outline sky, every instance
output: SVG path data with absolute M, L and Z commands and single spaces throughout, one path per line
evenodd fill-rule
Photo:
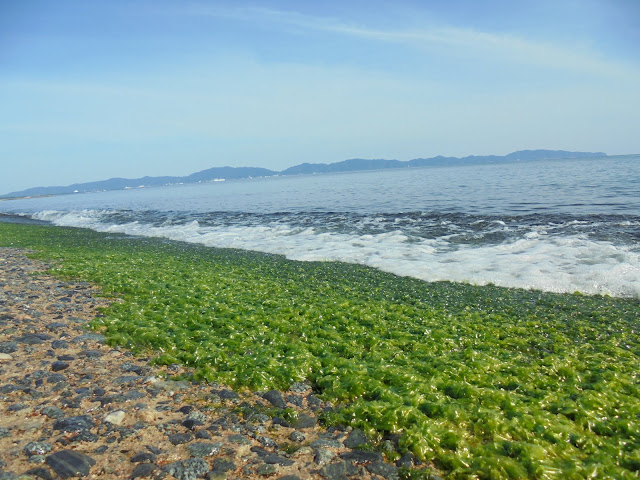
M 62 185 L 120 177 L 184 175 L 216 166 L 257 166 L 280 170 L 303 162 L 330 163 L 350 158 L 380 158 L 404 160 L 436 156 L 503 155 L 520 149 L 553 149 L 606 152 L 611 155 L 640 152 L 640 0 L 396 0 L 263 1 L 75 0 L 1 0 L 0 5 L 0 194 L 38 186 Z

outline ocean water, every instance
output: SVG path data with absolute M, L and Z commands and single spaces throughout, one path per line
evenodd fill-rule
M 25 199 L 0 202 L 0 213 L 18 215 L 62 225 L 135 235 L 161 237 L 219 247 L 229 247 L 280 254 L 295 260 L 336 260 L 363 264 L 399 275 L 415 277 L 427 281 L 445 280 L 555 291 L 640 297 L 640 156 L 538 161 L 496 165 L 421 168 L 288 177 L 275 177 Z

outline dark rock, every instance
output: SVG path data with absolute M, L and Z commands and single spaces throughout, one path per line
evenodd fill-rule
M 64 432 L 79 432 L 90 429 L 95 426 L 93 419 L 87 415 L 80 415 L 82 416 L 77 416 L 60 419 L 55 422 L 53 426 L 53 430 L 60 430 Z
M 280 425 L 287 428 L 291 427 L 291 425 L 289 422 L 282 418 L 278 416 L 274 416 L 276 417 L 273 417 L 272 422 L 275 425 Z
M 209 440 L 212 438 L 210 434 L 205 430 L 200 430 L 195 433 L 195 438 L 198 439 L 205 439 Z
M 15 341 L 9 341 L 5 342 L 0 342 L 0 353 L 10 354 L 15 352 L 18 351 L 18 343 Z
M 54 349 L 65 349 L 69 348 L 69 344 L 67 341 L 63 340 L 53 340 L 51 343 L 51 347 Z
M 101 351 L 93 349 L 88 349 L 82 351 L 78 353 L 79 356 L 87 358 L 98 358 L 103 356 L 103 354 Z
M 174 445 L 184 444 L 189 442 L 193 440 L 194 438 L 192 434 L 188 432 L 184 433 L 178 433 L 170 434 L 168 437 L 170 442 Z
M 10 405 L 7 409 L 7 411 L 12 412 L 23 410 L 29 407 L 27 406 L 29 405 L 22 403 L 17 403 Z
M 286 476 L 279 477 L 279 479 L 277 480 L 301 480 L 300 477 L 299 477 L 295 475 L 284 475 Z
M 293 423 L 293 427 L 298 429 L 305 428 L 311 428 L 315 426 L 317 422 L 317 418 L 304 414 L 300 414 L 297 419 Z
M 122 376 L 115 378 L 113 381 L 114 384 L 120 385 L 133 386 L 138 383 L 141 379 L 139 376 Z
M 53 480 L 54 478 L 49 469 L 44 467 L 37 467 L 27 471 L 26 474 L 40 478 L 44 480 Z
M 317 407 L 321 406 L 323 402 L 319 398 L 312 394 L 307 395 L 307 401 L 310 407 Z
M 46 342 L 44 341 L 49 340 L 52 338 L 50 335 L 39 333 L 35 333 L 31 334 L 25 334 L 21 336 L 14 339 L 19 343 L 30 345 L 40 344 Z
M 255 439 L 260 442 L 263 446 L 271 448 L 278 448 L 278 444 L 272 439 L 268 437 L 257 435 Z
M 344 445 L 348 448 L 355 448 L 364 445 L 368 443 L 368 439 L 364 433 L 361 429 L 353 429 L 350 433 L 346 440 L 344 441 Z
M 12 472 L 0 471 L 0 480 L 19 480 L 19 476 L 16 473 Z
M 147 396 L 147 394 L 142 392 L 138 390 L 129 390 L 122 396 L 125 400 L 126 401 L 138 400 L 139 399 Z
M 238 467 L 230 460 L 225 458 L 218 458 L 213 461 L 212 469 L 211 471 L 216 474 L 224 473 L 225 472 L 234 470 Z
M 286 399 L 290 403 L 294 405 L 299 407 L 303 407 L 303 397 L 298 395 L 288 395 Z
M 164 452 L 160 449 L 156 447 L 149 445 L 148 444 L 145 448 L 155 455 L 159 455 L 163 453 Z
M 69 363 L 62 361 L 54 361 L 51 365 L 51 370 L 55 372 L 63 370 L 69 367 L 70 365 Z
M 189 452 L 192 457 L 204 457 L 214 455 L 220 452 L 223 444 L 217 441 L 216 443 L 195 443 L 188 446 L 187 448 Z
M 133 470 L 130 477 L 132 479 L 144 477 L 149 477 L 157 468 L 156 464 L 150 463 L 142 463 L 137 465 Z
M 224 389 L 219 391 L 215 392 L 221 399 L 226 400 L 234 400 L 239 398 L 239 395 L 235 392 L 231 390 Z
M 227 440 L 232 443 L 242 444 L 247 445 L 251 444 L 251 441 L 245 435 L 239 434 L 232 434 L 227 437 Z
M 29 456 L 38 455 L 44 455 L 52 450 L 52 444 L 45 442 L 29 442 L 24 448 L 25 454 Z
M 270 390 L 263 395 L 263 398 L 270 402 L 275 407 L 284 409 L 287 406 L 285 401 L 282 396 L 281 392 L 277 390 Z
M 0 393 L 5 394 L 11 393 L 23 389 L 18 385 L 11 384 L 7 384 L 0 387 Z
M 94 450 L 93 452 L 97 454 L 101 454 L 105 453 L 108 449 L 108 447 L 109 446 L 103 445 Z
M 46 463 L 62 478 L 66 478 L 80 476 L 86 476 L 90 473 L 90 468 L 97 462 L 89 456 L 73 450 L 62 450 L 49 455 L 46 459 Z
M 305 435 L 299 432 L 295 431 L 294 431 L 289 435 L 289 439 L 292 441 L 297 442 L 299 443 L 302 442 L 306 439 Z
M 377 461 L 382 461 L 382 454 L 378 452 L 369 452 L 363 451 L 355 450 L 350 452 L 346 452 L 339 455 L 342 459 L 356 463 L 369 463 Z
M 149 452 L 141 452 L 131 457 L 130 462 L 133 463 L 154 463 L 156 460 L 156 454 Z
M 47 383 L 57 383 L 66 381 L 67 377 L 63 374 L 55 373 L 54 374 L 50 374 L 47 378 Z
M 372 463 L 365 466 L 365 467 L 370 473 L 381 476 L 388 480 L 398 480 L 399 476 L 398 468 L 392 465 L 385 463 L 381 461 L 377 461 Z
M 322 466 L 327 464 L 332 461 L 335 456 L 335 453 L 325 447 L 321 447 L 314 450 L 314 459 L 315 463 Z
M 185 414 L 187 414 L 191 413 L 194 409 L 195 408 L 191 405 L 186 405 L 178 409 L 178 412 Z
M 55 331 L 60 329 L 65 328 L 68 326 L 66 323 L 58 322 L 54 322 L 46 325 L 47 330 L 51 331 Z
M 294 464 L 294 461 L 281 456 L 276 454 L 271 454 L 262 458 L 265 463 L 268 464 L 273 464 L 283 466 L 289 466 Z
M 163 467 L 162 470 L 180 480 L 194 480 L 199 477 L 203 477 L 209 470 L 209 466 L 207 462 L 200 458 L 192 458 L 182 461 L 174 462 Z
M 294 382 L 291 386 L 290 390 L 296 393 L 303 393 L 310 389 L 311 387 L 308 383 L 302 382 Z
M 341 461 L 336 463 L 328 464 L 321 468 L 320 473 L 323 477 L 327 478 L 330 480 L 348 480 L 346 473 L 346 466 L 345 462 Z
M 315 448 L 321 448 L 319 447 L 328 448 L 340 448 L 344 445 L 338 440 L 327 438 L 318 438 L 310 444 L 310 447 Z
M 74 442 L 87 442 L 91 443 L 95 442 L 99 440 L 99 436 L 87 430 L 83 430 L 73 437 L 71 441 Z
M 401 467 L 409 468 L 413 467 L 414 463 L 414 456 L 410 452 L 406 452 L 402 457 L 396 461 L 396 466 Z
M 8 429 L 4 427 L 0 427 L 0 438 L 2 438 L 7 437 L 11 435 L 11 433 Z
M 273 464 L 264 464 L 260 466 L 256 469 L 256 473 L 263 476 L 267 476 L 275 474 L 278 470 L 276 466 Z
M 71 355 L 68 355 L 64 354 L 66 355 L 61 355 L 57 356 L 57 360 L 64 361 L 70 361 L 75 360 L 75 357 Z

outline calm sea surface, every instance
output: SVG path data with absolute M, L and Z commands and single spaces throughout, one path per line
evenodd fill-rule
M 278 177 L 70 195 L 0 202 L 1 213 L 22 215 L 62 225 L 138 235 L 163 237 L 219 247 L 230 247 L 281 254 L 296 260 L 337 260 L 360 263 L 394 273 L 428 280 L 448 280 L 539 289 L 557 292 L 605 293 L 617 296 L 640 296 L 640 156 L 548 161 L 461 167 L 422 168 L 290 177 Z

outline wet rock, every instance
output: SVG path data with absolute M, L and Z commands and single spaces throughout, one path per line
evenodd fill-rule
M 149 452 L 141 452 L 131 457 L 130 462 L 133 463 L 154 463 L 156 460 L 156 454 Z
M 54 477 L 49 469 L 45 467 L 37 467 L 27 471 L 26 474 L 35 477 L 45 480 L 52 480 L 55 478 Z
M 364 433 L 361 429 L 353 429 L 350 433 L 346 440 L 344 441 L 344 445 L 349 448 L 355 448 L 364 445 L 368 443 L 368 439 Z
M 170 434 L 168 437 L 170 442 L 174 445 L 184 444 L 192 441 L 194 438 L 192 434 L 188 432 L 184 433 L 178 433 Z
M 18 337 L 15 340 L 19 343 L 30 345 L 34 345 L 43 343 L 48 340 L 52 338 L 50 335 L 38 333 L 28 333 L 30 334 L 25 334 Z
M 54 423 L 53 428 L 55 430 L 59 430 L 65 432 L 79 432 L 93 428 L 95 424 L 91 417 L 87 415 L 78 416 L 63 418 L 58 420 Z
M 65 478 L 81 476 L 86 476 L 89 474 L 91 466 L 95 465 L 96 461 L 91 457 L 73 450 L 61 450 L 50 455 L 46 458 L 46 462 L 61 478 Z
M 8 354 L 13 353 L 17 351 L 19 347 L 17 342 L 15 341 L 7 341 L 5 342 L 0 342 L 0 353 Z
M 315 449 L 314 459 L 315 463 L 321 466 L 328 464 L 334 458 L 336 454 L 327 448 L 323 447 Z
M 133 479 L 152 476 L 153 472 L 158 468 L 155 464 L 151 463 L 143 463 L 136 465 L 131 474 L 130 478 Z
M 67 369 L 70 365 L 68 362 L 62 361 L 54 361 L 51 365 L 51 370 L 55 372 Z
M 40 455 L 44 455 L 52 450 L 52 444 L 45 442 L 30 442 L 24 447 L 24 451 L 27 456 Z
M 202 478 L 209 470 L 209 466 L 207 462 L 200 458 L 192 458 L 182 461 L 174 462 L 164 466 L 162 470 L 180 480 L 194 480 L 197 478 Z
M 294 431 L 289 435 L 289 439 L 292 441 L 300 443 L 304 441 L 306 439 L 305 435 L 299 432 L 295 431 Z
M 297 419 L 293 423 L 293 427 L 298 429 L 305 428 L 311 428 L 315 426 L 317 422 L 317 418 L 304 414 L 300 414 Z
M 213 443 L 195 443 L 187 447 L 189 452 L 192 457 L 204 457 L 214 455 L 220 452 L 223 444 L 219 442 Z
M 285 401 L 282 396 L 281 392 L 277 390 L 270 390 L 263 395 L 263 398 L 270 402 L 275 407 L 284 409 L 287 405 Z

